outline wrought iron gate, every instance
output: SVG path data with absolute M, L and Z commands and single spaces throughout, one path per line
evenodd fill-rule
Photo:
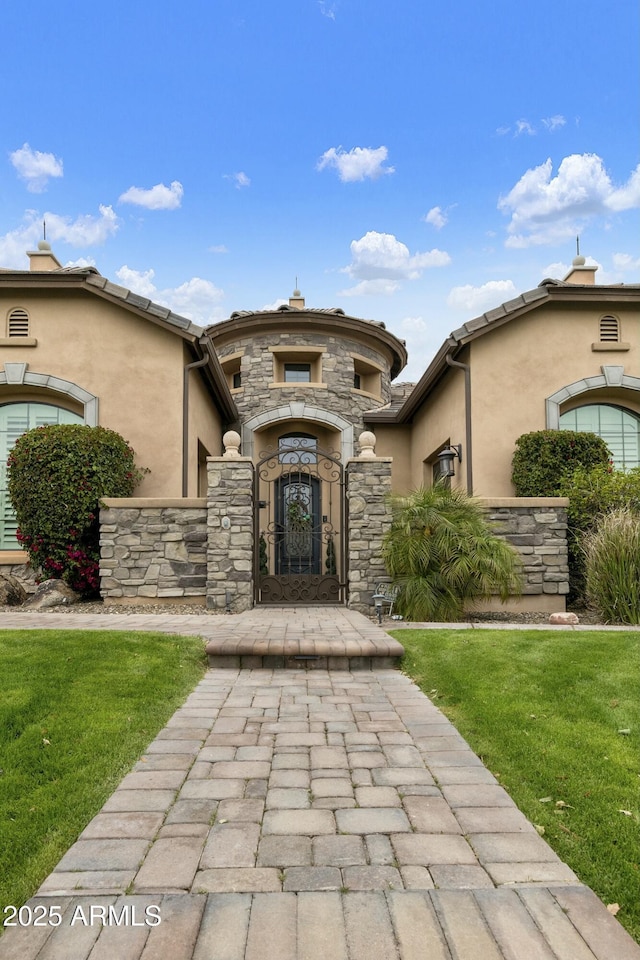
M 314 603 L 341 603 L 344 597 L 345 565 L 344 535 L 345 525 L 344 468 L 337 453 L 318 449 L 310 436 L 289 437 L 276 449 L 262 453 L 255 470 L 254 492 L 255 514 L 255 568 L 256 602 L 266 604 Z

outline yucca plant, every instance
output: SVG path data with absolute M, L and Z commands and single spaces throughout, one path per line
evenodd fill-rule
M 465 604 L 498 594 L 503 602 L 510 596 L 521 593 L 520 557 L 512 546 L 493 532 L 480 503 L 459 490 L 451 490 L 440 482 L 432 488 L 421 488 L 404 497 L 391 497 L 392 525 L 383 542 L 383 555 L 387 570 L 398 590 L 396 609 L 407 619 L 415 621 L 456 621 L 462 618 Z
M 598 610 L 606 623 L 640 624 L 640 516 L 627 506 L 602 515 L 593 531 L 585 535 L 583 544 L 586 560 L 586 591 L 588 603 Z

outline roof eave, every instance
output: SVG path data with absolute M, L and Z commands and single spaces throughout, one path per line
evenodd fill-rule
M 266 330 L 274 327 L 278 328 L 298 326 L 302 323 L 315 323 L 326 328 L 342 331 L 348 330 L 381 342 L 392 356 L 390 379 L 395 378 L 406 365 L 408 357 L 405 344 L 384 327 L 370 321 L 346 315 L 306 309 L 302 310 L 258 312 L 236 316 L 207 327 L 205 333 L 214 341 L 220 337 L 230 338 L 241 334 L 245 330 Z

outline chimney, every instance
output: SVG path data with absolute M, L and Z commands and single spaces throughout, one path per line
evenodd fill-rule
M 49 243 L 45 239 L 38 242 L 38 250 L 27 252 L 30 262 L 30 272 L 51 271 L 61 269 L 62 266 L 52 251 Z
M 572 260 L 572 267 L 568 274 L 564 277 L 564 282 L 573 284 L 586 285 L 595 285 L 595 274 L 598 268 L 598 265 L 586 265 L 584 256 L 578 255 Z
M 293 293 L 289 299 L 289 307 L 296 309 L 301 310 L 305 308 L 305 300 L 300 291 L 296 288 Z

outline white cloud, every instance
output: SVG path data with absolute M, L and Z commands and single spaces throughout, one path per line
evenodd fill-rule
M 484 312 L 515 296 L 517 292 L 516 287 L 511 280 L 497 280 L 487 282 L 479 287 L 475 287 L 469 284 L 452 288 L 447 298 L 447 303 L 450 307 L 476 313 Z
M 535 135 L 536 131 L 535 129 L 529 121 L 525 119 L 521 119 L 516 122 L 516 128 L 514 136 L 519 136 L 523 134 L 531 135 Z
M 396 281 L 385 279 L 360 280 L 355 286 L 338 291 L 336 296 L 370 296 L 391 295 L 399 289 L 400 284 Z
M 541 121 L 550 133 L 561 128 L 566 125 L 566 120 L 564 116 L 557 114 L 547 118 L 543 118 Z
M 360 281 L 357 285 L 346 290 L 339 291 L 339 295 L 387 295 L 397 291 L 402 280 L 414 280 L 419 278 L 425 269 L 448 265 L 451 261 L 449 254 L 437 249 L 411 255 L 407 246 L 393 235 L 371 231 L 361 238 L 350 243 L 352 263 L 341 270 L 355 280 Z
M 231 174 L 224 174 L 223 178 L 231 180 L 237 189 L 241 189 L 249 186 L 251 182 L 250 178 L 242 171 Z
M 354 147 L 348 152 L 341 147 L 331 148 L 325 152 L 317 163 L 316 168 L 320 171 L 327 167 L 331 167 L 337 170 L 339 178 L 342 182 L 350 182 L 361 181 L 368 178 L 374 180 L 385 174 L 391 174 L 395 172 L 395 167 L 383 165 L 389 155 L 386 145 L 375 149 L 371 148 Z
M 328 0 L 318 0 L 318 5 L 320 9 L 321 14 L 327 18 L 335 21 L 336 17 L 335 18 L 336 3 L 329 3 Z
M 82 267 L 96 266 L 96 261 L 92 258 L 81 257 L 73 260 L 68 260 L 64 265 L 65 268 Z
M 110 205 L 99 205 L 100 216 L 82 215 L 73 220 L 69 218 L 50 213 L 44 215 L 47 226 L 47 238 L 52 242 L 59 240 L 76 247 L 83 247 L 99 245 L 115 234 L 119 225 L 117 216 Z
M 635 258 L 629 254 L 623 253 L 615 253 L 612 258 L 615 268 L 623 272 L 630 271 L 636 271 L 640 270 L 640 258 Z
M 618 212 L 634 208 L 640 207 L 640 163 L 633 172 L 626 184 L 619 188 L 613 190 L 608 199 L 607 206 L 613 211 Z
M 447 224 L 448 220 L 448 216 L 438 205 L 429 210 L 423 219 L 427 222 L 439 230 Z
M 132 204 L 151 210 L 172 210 L 180 207 L 184 191 L 181 183 L 176 180 L 168 186 L 161 183 L 147 189 L 133 186 L 119 196 L 119 202 Z
M 0 266 L 7 268 L 26 269 L 26 251 L 34 249 L 38 241 L 42 236 L 42 218 L 34 211 L 27 211 L 25 223 L 13 230 L 0 237 Z
M 498 209 L 511 215 L 506 246 L 514 248 L 564 241 L 578 232 L 582 224 L 597 215 L 604 215 L 640 206 L 640 164 L 625 185 L 614 187 L 600 157 L 594 154 L 574 154 L 563 159 L 554 178 L 551 157 L 539 166 L 526 171 L 509 193 L 499 199 Z
M 225 245 L 221 244 L 219 245 L 215 245 L 208 248 L 209 252 L 217 254 L 224 254 L 228 253 L 228 249 Z
M 99 245 L 115 234 L 119 226 L 118 219 L 111 206 L 99 205 L 99 216 L 81 215 L 74 220 L 49 212 L 43 214 L 34 210 L 25 211 L 24 221 L 19 227 L 0 237 L 0 265 L 24 270 L 26 251 L 34 248 L 43 235 L 43 221 L 46 222 L 47 238 L 53 245 L 57 240 L 75 247 L 87 247 Z
M 288 300 L 278 298 L 272 303 L 263 305 L 259 310 L 266 311 L 275 311 L 281 306 L 288 303 Z
M 122 285 L 140 295 L 167 306 L 172 310 L 196 323 L 204 325 L 220 319 L 220 312 L 216 306 L 225 294 L 210 281 L 198 277 L 194 277 L 175 288 L 158 289 L 154 283 L 155 273 L 153 269 L 141 272 L 124 265 L 115 273 Z
M 537 134 L 537 130 L 533 123 L 526 119 L 522 118 L 514 123 L 513 137 L 517 137 L 523 135 L 534 136 Z M 566 125 L 566 118 L 559 113 L 550 117 L 544 118 L 540 121 L 548 132 L 554 132 Z M 497 136 L 504 136 L 511 132 L 513 126 L 506 124 L 499 126 L 496 130 Z
M 416 317 L 407 317 L 401 320 L 400 326 L 402 330 L 412 333 L 417 333 L 427 329 L 427 324 L 421 316 Z
M 542 273 L 542 278 L 561 279 L 569 273 L 570 265 L 562 261 L 556 261 L 543 268 Z
M 10 153 L 10 159 L 20 178 L 26 182 L 28 191 L 35 193 L 43 192 L 46 188 L 49 177 L 63 177 L 63 161 L 52 154 L 33 150 L 26 142 L 20 149 Z

